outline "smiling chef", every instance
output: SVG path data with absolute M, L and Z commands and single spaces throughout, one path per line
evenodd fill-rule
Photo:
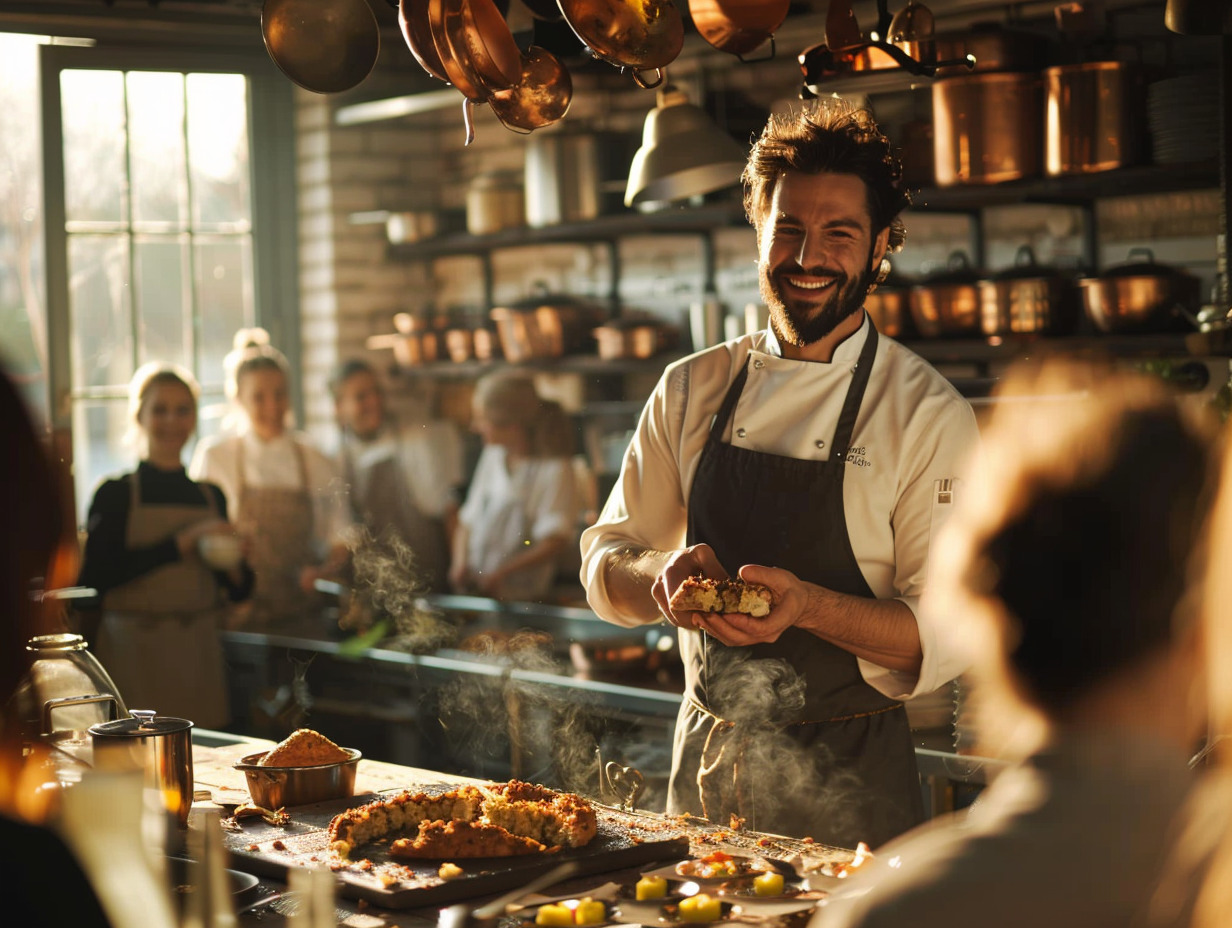
M 582 577 L 591 607 L 604 619 L 627 627 L 666 619 L 678 627 L 687 677 L 676 732 L 667 811 L 695 813 L 724 824 L 737 815 L 751 828 L 853 848 L 861 839 L 874 847 L 922 820 L 921 790 L 903 700 L 932 691 L 965 669 L 961 658 L 933 618 L 917 609 L 927 573 L 930 537 L 951 508 L 954 488 L 978 437 L 971 406 L 928 363 L 877 331 L 862 304 L 906 234 L 899 214 L 910 202 L 889 142 L 867 112 L 835 99 L 800 113 L 773 117 L 752 150 L 744 175 L 746 210 L 757 231 L 760 287 L 771 312 L 769 329 L 701 351 L 667 368 L 642 414 L 615 486 L 597 523 L 582 535 Z M 685 579 L 697 576 L 746 580 L 768 586 L 773 605 L 766 615 L 691 611 L 670 605 Z

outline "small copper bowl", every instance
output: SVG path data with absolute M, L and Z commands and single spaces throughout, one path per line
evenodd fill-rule
M 233 767 L 244 771 L 252 801 L 262 808 L 274 810 L 288 806 L 295 806 L 353 796 L 358 761 L 363 757 L 357 749 L 344 748 L 350 758 L 331 764 L 292 767 L 262 766 L 258 764 L 267 752 L 245 755 Z

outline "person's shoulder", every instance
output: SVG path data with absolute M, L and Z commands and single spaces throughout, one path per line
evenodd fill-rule
M 225 434 L 218 434 L 204 437 L 199 440 L 194 451 L 194 457 L 201 459 L 216 459 L 221 456 L 231 453 L 237 448 L 241 439 L 239 435 Z
M 121 474 L 104 477 L 96 487 L 92 499 L 91 508 L 95 508 L 100 506 L 110 508 L 113 504 L 128 501 L 131 490 L 132 471 Z
M 879 350 L 885 359 L 890 376 L 909 389 L 918 398 L 932 398 L 945 404 L 959 404 L 969 408 L 969 403 L 947 378 L 939 372 L 935 366 L 901 343 L 886 336 L 880 335 L 882 346 Z
M 698 384 L 713 383 L 727 385 L 738 369 L 747 359 L 751 350 L 763 350 L 764 331 L 745 335 L 695 352 L 666 365 L 660 382 L 668 392 L 689 393 Z
M 224 490 L 216 483 L 206 480 L 193 481 L 206 492 L 210 494 L 213 499 L 225 509 L 226 502 Z
M 336 467 L 337 461 L 323 450 L 320 444 L 314 437 L 305 432 L 296 430 L 287 433 L 288 438 L 296 445 L 300 447 L 308 459 L 315 463 L 332 469 Z

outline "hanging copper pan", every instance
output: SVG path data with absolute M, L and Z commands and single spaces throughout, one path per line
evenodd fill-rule
M 428 10 L 429 0 L 400 0 L 398 18 L 401 30 L 409 49 L 416 60 L 428 74 L 447 83 L 449 79 L 434 44 L 428 19 Z
M 683 46 L 683 20 L 679 11 L 671 0 L 558 0 L 558 4 L 569 26 L 597 57 L 619 68 L 632 70 L 635 83 L 647 89 L 657 86 L 664 80 L 662 70 L 678 56 Z M 639 72 L 658 71 L 655 81 L 646 81 Z
M 289 79 L 304 89 L 319 93 L 336 93 L 350 89 L 364 80 L 371 71 L 378 57 L 380 34 L 376 18 L 366 0 L 264 0 L 261 17 L 262 36 L 270 57 Z
M 508 89 L 518 83 L 522 75 L 522 56 L 509 27 L 493 0 L 446 0 L 443 9 L 443 26 L 447 43 L 454 60 L 469 68 L 470 76 L 481 89 L 488 92 Z
M 763 44 L 783 23 L 789 10 L 790 0 L 689 0 L 688 6 L 694 26 L 705 41 L 718 50 L 739 56 L 748 54 Z
M 489 104 L 498 118 L 507 128 L 529 132 L 557 122 L 567 114 L 573 91 L 571 77 L 562 62 L 548 50 L 533 46 L 523 56 L 521 79 L 513 88 L 493 93 L 489 98 Z
M 562 18 L 560 10 L 555 0 L 522 0 L 522 2 L 531 12 L 534 17 L 546 21 L 558 21 Z

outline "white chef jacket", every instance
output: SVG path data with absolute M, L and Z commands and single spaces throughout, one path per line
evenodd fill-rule
M 196 447 L 190 469 L 192 479 L 213 482 L 222 488 L 233 520 L 238 517 L 241 481 L 254 488 L 276 488 L 299 489 L 303 486 L 294 445 L 302 447 L 309 488 L 313 503 L 314 535 L 322 557 L 331 545 L 348 543 L 353 525 L 347 489 L 336 463 L 319 450 L 303 432 L 286 432 L 267 443 L 249 431 L 239 436 L 214 436 L 202 440 Z M 244 455 L 244 474 L 240 474 L 239 451 L 242 443 Z
M 470 572 L 481 575 L 493 571 L 521 548 L 556 535 L 574 538 L 577 510 L 571 461 L 565 458 L 524 458 L 508 469 L 505 447 L 487 444 L 481 453 L 465 502 L 459 512 L 459 520 L 468 530 L 467 564 Z M 540 596 L 549 590 L 557 565 L 550 561 L 508 578 L 504 593 L 514 599 Z
M 356 499 L 366 499 L 368 479 L 374 466 L 390 458 L 397 458 L 399 472 L 405 477 L 412 501 L 421 514 L 429 518 L 441 519 L 449 505 L 457 502 L 456 488 L 463 483 L 463 451 L 461 438 L 454 424 L 444 421 L 431 421 L 395 430 L 385 430 L 373 440 L 365 442 L 353 438 L 344 444 L 342 454 L 348 456 L 355 485 L 353 492 Z
M 750 358 L 747 381 L 727 426 L 724 441 L 751 450 L 813 461 L 827 460 L 853 370 L 869 332 L 868 316 L 859 330 L 836 347 L 831 363 L 785 359 L 771 329 L 701 351 L 669 366 L 645 406 L 616 483 L 597 522 L 582 534 L 582 578 L 591 608 L 603 619 L 630 627 L 660 618 L 622 614 L 612 604 L 605 589 L 604 564 L 609 553 L 627 544 L 668 551 L 686 546 L 687 503 L 698 462 L 723 395 Z M 945 618 L 918 608 L 927 573 L 930 536 L 952 509 L 954 481 L 962 476 L 979 435 L 971 405 L 931 365 L 890 338 L 880 334 L 872 371 L 853 433 L 843 487 L 845 516 L 853 552 L 866 582 L 877 598 L 898 598 L 915 612 L 923 654 L 919 675 L 891 670 L 858 658 L 864 680 L 891 699 L 907 699 L 933 690 L 967 669 L 967 650 L 945 630 Z M 742 565 L 725 565 L 733 573 Z

